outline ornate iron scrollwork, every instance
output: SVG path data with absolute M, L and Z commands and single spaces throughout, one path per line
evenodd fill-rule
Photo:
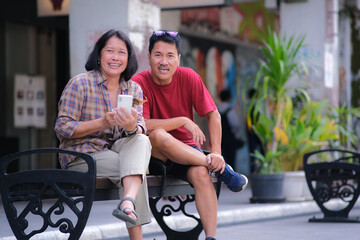
M 167 239 L 179 240 L 181 239 L 194 240 L 198 239 L 198 237 L 203 229 L 202 224 L 199 218 L 192 214 L 186 212 L 186 206 L 187 204 L 195 201 L 195 195 L 186 195 L 184 199 L 180 196 L 174 196 L 166 198 L 172 203 L 178 202 L 178 207 L 174 207 L 174 204 L 165 204 L 158 210 L 157 206 L 162 197 L 150 198 L 149 201 L 151 210 L 155 218 L 167 237 Z M 168 226 L 164 218 L 171 215 L 177 212 L 182 212 L 186 216 L 195 220 L 197 223 L 192 229 L 185 232 L 175 230 Z
M 324 215 L 324 218 L 312 218 L 308 220 L 311 222 L 360 222 L 359 218 L 349 218 L 348 216 L 351 209 L 352 209 L 358 198 L 360 193 L 360 165 L 359 161 L 360 157 L 360 153 L 345 150 L 333 149 L 328 149 L 308 153 L 304 155 L 304 169 L 306 178 L 311 194 Z M 326 206 L 326 203 L 333 199 L 341 200 L 343 202 L 342 209 L 333 210 Z M 310 157 L 316 158 L 316 161 L 310 161 Z

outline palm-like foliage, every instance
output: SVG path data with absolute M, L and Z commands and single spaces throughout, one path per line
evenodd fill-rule
M 335 122 L 326 116 L 326 101 L 318 102 L 312 102 L 305 90 L 299 89 L 302 104 L 302 108 L 298 109 L 294 107 L 287 85 L 289 79 L 296 75 L 300 77 L 302 73 L 307 73 L 307 69 L 304 63 L 300 61 L 297 55 L 299 50 L 303 45 L 304 37 L 295 38 L 291 36 L 288 40 L 285 35 L 281 38 L 274 32 L 270 32 L 264 41 L 264 46 L 261 48 L 265 59 L 260 61 L 260 68 L 255 80 L 254 88 L 258 91 L 251 100 L 248 115 L 248 125 L 253 129 L 260 139 L 263 145 L 264 153 L 256 152 L 255 156 L 258 160 L 261 166 L 260 173 L 269 173 L 293 170 L 298 170 L 301 165 L 303 154 L 327 144 L 329 139 L 337 139 Z
M 305 91 L 302 91 L 301 96 L 303 105 L 302 109 L 298 109 L 288 114 L 291 114 L 290 121 L 283 124 L 283 136 L 285 136 L 288 141 L 280 141 L 278 148 L 283 153 L 279 158 L 279 162 L 283 171 L 295 171 L 299 170 L 302 164 L 303 156 L 306 153 L 320 148 L 329 144 L 329 141 L 338 139 L 337 129 L 338 128 L 334 120 L 327 116 L 327 99 L 319 102 L 313 102 L 309 97 Z
M 360 118 L 360 107 L 355 108 L 347 107 L 345 103 L 340 107 L 329 107 L 328 116 L 332 119 L 334 119 L 336 124 L 338 127 L 339 141 L 335 142 L 330 142 L 330 146 L 336 147 L 336 145 L 346 146 L 347 149 L 352 149 L 356 150 L 358 142 L 358 137 L 355 131 L 357 130 L 351 126 L 352 121 L 356 119 L 359 120 Z
M 287 40 L 285 35 L 280 39 L 275 32 L 270 32 L 268 36 L 264 42 L 264 46 L 262 50 L 266 60 L 261 60 L 261 68 L 258 74 L 264 74 L 264 85 L 270 85 L 266 90 L 272 91 L 276 99 L 280 99 L 287 93 L 287 89 L 285 86 L 288 81 L 294 73 L 294 70 L 298 72 L 298 63 L 296 60 L 296 56 L 298 52 L 304 41 L 304 37 L 295 39 L 291 36 L 289 40 Z

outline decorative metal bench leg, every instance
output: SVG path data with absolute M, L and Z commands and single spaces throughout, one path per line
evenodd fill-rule
M 360 223 L 360 217 L 355 217 L 349 218 L 349 213 L 358 199 L 359 191 L 358 187 L 356 187 L 357 183 L 353 184 L 351 180 L 347 179 L 342 179 L 344 180 L 338 181 L 334 184 L 333 180 L 329 180 L 328 183 L 318 184 L 321 187 L 317 187 L 314 189 L 315 195 L 314 199 L 325 216 L 322 218 L 316 218 L 314 217 L 309 219 L 309 222 L 333 222 L 356 223 Z M 346 204 L 340 209 L 332 210 L 327 208 L 325 205 L 331 198 L 337 198 L 342 200 Z
M 360 153 L 338 149 L 327 149 L 308 153 L 304 155 L 303 164 L 306 178 L 311 194 L 325 216 L 322 218 L 314 218 L 309 219 L 309 222 L 349 222 L 360 223 L 359 217 L 349 218 L 349 213 L 357 201 L 360 194 L 360 163 L 359 165 Z M 339 201 L 339 207 L 333 207 L 328 203 L 332 200 Z
M 186 195 L 186 199 L 183 199 L 179 196 L 172 197 L 168 197 L 168 200 L 173 203 L 178 202 L 179 204 L 177 208 L 174 207 L 175 204 L 164 204 L 159 210 L 156 206 L 159 201 L 163 197 L 150 198 L 149 201 L 150 207 L 154 217 L 167 237 L 167 240 L 197 240 L 199 236 L 203 229 L 202 223 L 199 218 L 186 212 L 185 209 L 186 204 L 195 201 L 195 195 Z M 185 230 L 183 231 L 174 229 L 167 225 L 164 218 L 171 215 L 174 212 L 178 212 L 180 211 L 186 216 L 193 219 L 197 222 L 196 226 L 189 230 Z

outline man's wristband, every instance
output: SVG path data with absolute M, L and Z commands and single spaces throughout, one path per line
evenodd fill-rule
M 131 131 L 125 131 L 127 136 L 131 136 L 136 134 L 138 130 L 138 125 L 136 125 L 136 127 Z

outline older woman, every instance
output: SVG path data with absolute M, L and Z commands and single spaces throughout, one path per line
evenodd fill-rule
M 58 115 L 55 127 L 55 131 L 60 141 L 60 148 L 74 150 L 92 154 L 96 161 L 97 171 L 97 176 L 106 176 L 112 181 L 119 185 L 121 200 L 117 207 L 113 212 L 114 216 L 127 222 L 130 239 L 142 239 L 141 225 L 150 222 L 150 213 L 147 199 L 148 195 L 145 177 L 151 153 L 151 143 L 145 134 L 146 129 L 142 113 L 142 107 L 143 93 L 138 84 L 130 80 L 138 66 L 134 50 L 128 37 L 120 31 L 110 30 L 101 36 L 95 45 L 93 50 L 89 56 L 85 67 L 87 71 L 70 79 L 63 92 L 58 105 Z M 74 159 L 66 155 L 61 155 L 59 160 L 62 167 L 73 170 L 84 171 L 86 164 L 80 159 Z M 117 99 L 120 94 L 133 96 L 138 104 L 129 112 L 124 108 L 117 106 Z

